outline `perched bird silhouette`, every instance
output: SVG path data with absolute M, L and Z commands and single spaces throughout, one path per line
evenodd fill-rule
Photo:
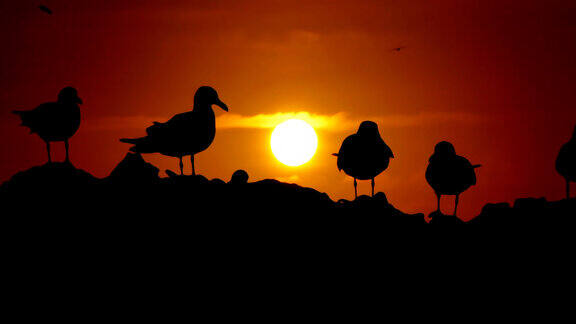
M 437 195 L 437 211 L 440 212 L 440 203 L 441 195 L 456 195 L 454 215 L 456 215 L 459 199 L 459 195 L 471 186 L 476 184 L 476 175 L 474 169 L 482 165 L 473 165 L 464 157 L 457 155 L 453 145 L 445 141 L 437 143 L 433 154 L 429 159 L 429 163 L 425 175 L 427 181 Z
M 48 161 L 52 163 L 50 147 L 50 142 L 64 141 L 66 150 L 66 162 L 69 162 L 69 148 L 68 139 L 74 135 L 80 126 L 81 116 L 79 105 L 83 102 L 78 96 L 77 90 L 72 87 L 65 87 L 59 93 L 57 102 L 52 102 L 44 103 L 32 110 L 18 110 L 12 112 L 20 116 L 23 125 L 30 128 L 31 133 L 36 133 L 41 139 L 45 141 L 48 155 Z
M 572 137 L 567 143 L 563 145 L 559 152 L 558 156 L 556 160 L 556 169 L 559 174 L 566 179 L 566 196 L 568 200 L 570 197 L 570 182 L 576 182 L 576 126 L 575 128 Z
M 217 105 L 227 112 L 229 108 L 220 100 L 216 91 L 212 87 L 202 86 L 195 92 L 193 110 L 173 116 L 170 120 L 165 123 L 154 122 L 153 125 L 146 129 L 147 136 L 133 139 L 120 139 L 120 141 L 125 143 L 134 144 L 129 150 L 138 153 L 160 153 L 165 155 L 179 158 L 180 173 L 183 175 L 183 166 L 182 157 L 190 155 L 192 167 L 192 174 L 195 176 L 194 155 L 207 149 L 214 140 L 216 131 L 215 124 L 215 115 L 211 105 Z
M 39 5 L 38 8 L 42 11 L 50 15 L 54 14 L 53 13 L 52 10 L 44 5 Z
M 362 180 L 371 180 L 372 192 L 372 197 L 374 194 L 374 187 L 375 183 L 374 178 L 388 168 L 390 158 L 394 158 L 392 151 L 380 136 L 377 124 L 371 121 L 363 121 L 360 125 L 357 133 L 349 136 L 344 140 L 338 153 L 332 154 L 338 157 L 337 164 L 339 170 L 343 170 L 348 175 L 354 178 L 355 197 L 357 198 L 357 179 Z

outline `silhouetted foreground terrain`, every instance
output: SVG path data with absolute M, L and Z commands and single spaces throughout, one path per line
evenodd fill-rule
M 176 225 L 189 224 L 247 228 L 277 227 L 282 229 L 353 224 L 357 226 L 388 225 L 427 225 L 428 221 L 432 224 L 466 224 L 453 216 L 416 214 L 412 215 L 401 212 L 388 202 L 385 195 L 380 192 L 373 197 L 361 196 L 353 201 L 332 201 L 328 196 L 313 189 L 271 180 L 249 182 L 247 172 L 237 171 L 228 182 L 218 179 L 208 179 L 202 176 L 180 176 L 168 171 L 169 177 L 160 179 L 158 168 L 144 161 L 139 154 L 129 153 L 106 178 L 100 179 L 67 163 L 46 164 L 20 172 L 0 186 L 0 202 L 9 219 L 43 219 L 49 227 L 65 220 L 85 224 L 106 218 L 108 224 L 123 224 L 133 222 L 134 226 L 138 226 L 138 222 L 149 221 L 165 225 L 172 222 Z M 551 202 L 541 199 L 519 199 L 512 207 L 507 204 L 487 204 L 481 214 L 468 223 L 496 226 L 519 224 L 535 225 L 550 222 L 564 222 L 576 216 L 576 199 Z M 61 223 L 65 228 L 71 224 Z

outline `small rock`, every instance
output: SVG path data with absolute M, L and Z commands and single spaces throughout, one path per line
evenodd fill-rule
M 248 182 L 249 176 L 247 172 L 241 169 L 234 172 L 229 182 L 231 184 L 245 184 Z

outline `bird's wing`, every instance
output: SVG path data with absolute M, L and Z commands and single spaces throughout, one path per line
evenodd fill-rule
M 574 167 L 574 161 L 576 161 L 576 143 L 571 141 L 563 145 L 560 150 L 557 157 L 556 162 L 556 170 L 564 177 L 566 172 Z
M 146 132 L 148 136 L 156 136 L 161 134 L 167 128 L 166 123 L 153 122 L 153 125 L 148 127 L 146 130 Z
M 338 156 L 337 163 L 338 169 L 341 170 L 343 169 L 349 159 L 356 154 L 355 151 L 355 144 L 357 135 L 353 133 L 353 135 L 348 136 L 343 142 L 339 151 L 337 155 Z
M 460 156 L 456 156 L 455 165 L 459 173 L 459 177 L 460 177 L 465 181 L 471 184 L 471 185 L 475 185 L 476 183 L 476 175 L 474 169 L 475 169 L 473 165 L 471 164 L 469 160 L 464 157 Z
M 394 158 L 394 155 L 390 147 L 385 143 L 384 144 L 386 157 L 393 158 Z
M 165 123 L 162 124 L 166 126 L 166 127 L 179 129 L 177 128 L 188 128 L 193 124 L 194 120 L 194 113 L 192 112 L 186 112 L 184 113 L 176 114 L 169 120 Z
M 41 115 L 53 113 L 59 111 L 61 107 L 59 103 L 55 102 L 48 102 L 39 105 L 33 110 L 35 114 Z
M 174 115 L 171 119 L 166 122 L 162 123 L 160 122 L 154 121 L 152 126 L 149 126 L 146 130 L 148 136 L 158 136 L 164 134 L 165 132 L 169 132 L 174 129 L 179 127 L 182 122 L 181 114 Z
M 22 121 L 22 125 L 30 128 L 33 132 L 41 124 L 54 119 L 54 117 L 57 117 L 60 111 L 59 103 L 51 102 L 47 102 L 49 103 L 44 103 L 31 110 L 18 111 L 14 111 L 14 113 L 19 115 Z
M 164 123 L 158 122 L 156 121 L 150 126 L 146 129 L 147 136 L 151 137 L 155 137 L 156 139 L 178 137 L 178 134 L 180 134 L 184 131 L 190 131 L 194 126 L 194 119 L 190 112 L 184 113 L 175 115 L 171 119 Z
M 434 166 L 435 168 L 434 161 L 430 161 L 425 172 L 425 179 L 427 180 L 428 184 L 434 187 L 436 181 L 435 177 Z

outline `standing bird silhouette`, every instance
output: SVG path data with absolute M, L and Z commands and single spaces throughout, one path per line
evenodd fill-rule
M 576 126 L 575 128 L 572 137 L 567 143 L 563 145 L 559 152 L 558 156 L 556 160 L 556 170 L 561 176 L 565 178 L 566 182 L 566 198 L 569 199 L 570 197 L 570 182 L 576 182 Z
M 332 154 L 338 157 L 337 164 L 339 171 L 343 170 L 348 175 L 354 178 L 355 199 L 357 196 L 357 179 L 362 180 L 371 180 L 372 192 L 372 196 L 374 195 L 375 177 L 385 170 L 386 170 L 389 164 L 390 158 L 394 158 L 393 152 L 380 136 L 377 124 L 371 121 L 365 121 L 360 124 L 357 133 L 349 136 L 344 140 L 338 153 Z
M 464 157 L 457 155 L 453 145 L 445 141 L 437 143 L 433 154 L 429 159 L 429 163 L 425 175 L 427 182 L 433 189 L 437 196 L 437 211 L 440 212 L 440 203 L 441 195 L 456 195 L 455 203 L 454 216 L 456 215 L 459 199 L 459 195 L 471 186 L 476 184 L 476 175 L 474 169 L 482 165 L 473 165 Z
M 32 110 L 18 110 L 12 112 L 20 116 L 23 125 L 30 128 L 31 133 L 36 133 L 41 139 L 45 141 L 48 155 L 48 163 L 52 162 L 50 147 L 50 142 L 64 141 L 66 150 L 66 162 L 69 162 L 69 146 L 68 139 L 74 135 L 80 126 L 81 116 L 79 105 L 83 102 L 78 96 L 76 88 L 70 87 L 65 87 L 59 93 L 57 102 L 52 102 L 44 103 Z
M 182 157 L 190 155 L 192 168 L 192 174 L 195 176 L 194 155 L 207 149 L 214 140 L 216 131 L 215 124 L 215 115 L 211 105 L 217 105 L 227 112 L 229 108 L 220 100 L 216 91 L 212 87 L 202 86 L 195 92 L 193 110 L 173 116 L 170 120 L 165 123 L 154 122 L 153 125 L 146 129 L 147 136 L 133 139 L 120 139 L 121 142 L 133 144 L 129 151 L 140 153 L 160 153 L 165 155 L 179 158 L 180 173 L 183 175 L 183 166 Z

